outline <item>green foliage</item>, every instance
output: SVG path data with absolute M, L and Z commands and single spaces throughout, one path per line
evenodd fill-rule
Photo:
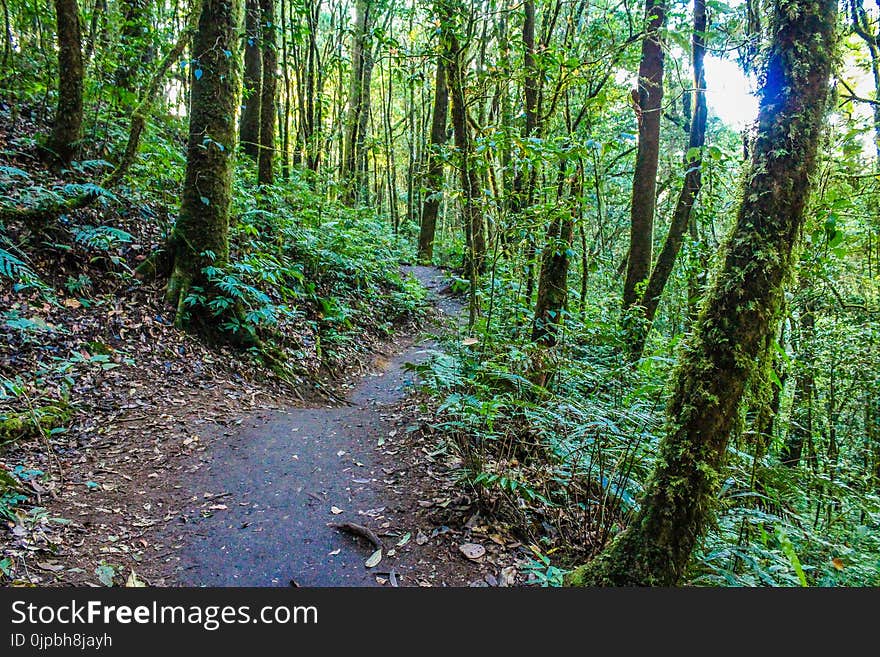
M 403 254 L 387 224 L 366 210 L 355 210 L 327 201 L 298 179 L 257 190 L 247 184 L 237 183 L 235 193 L 237 222 L 232 226 L 230 260 L 204 269 L 210 288 L 193 287 L 186 301 L 187 307 L 204 306 L 215 316 L 229 318 L 222 328 L 233 333 L 245 333 L 275 342 L 295 354 L 303 345 L 294 345 L 289 338 L 305 330 L 314 337 L 321 357 L 331 360 L 344 354 L 343 345 L 357 348 L 357 338 L 365 331 L 388 332 L 394 323 L 419 315 L 423 306 L 424 292 L 420 285 L 402 276 L 398 266 Z M 248 176 L 242 171 L 239 180 L 246 181 Z

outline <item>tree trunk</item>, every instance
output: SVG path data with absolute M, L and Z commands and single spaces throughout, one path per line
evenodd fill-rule
M 547 347 L 556 346 L 558 339 L 558 334 L 567 300 L 568 284 L 569 255 L 573 240 L 575 218 L 579 215 L 581 201 L 580 172 L 576 171 L 572 177 L 569 203 L 571 207 L 568 211 L 561 211 L 555 215 L 550 225 L 542 258 L 542 266 L 539 280 L 537 300 L 532 328 L 532 340 Z
M 78 154 L 82 132 L 84 69 L 81 48 L 81 31 L 78 5 L 76 0 L 55 0 L 58 48 L 59 82 L 58 101 L 53 130 L 48 143 L 48 148 L 62 164 L 69 164 Z
M 630 245 L 623 296 L 623 306 L 625 313 L 637 304 L 640 298 L 639 285 L 649 278 L 652 260 L 653 229 L 656 195 L 656 179 L 658 169 L 661 113 L 663 93 L 664 55 L 660 36 L 666 20 L 666 0 L 646 0 L 646 33 L 642 42 L 642 50 L 637 89 L 632 91 L 638 123 L 638 147 L 631 200 Z
M 814 365 L 813 349 L 816 303 L 809 295 L 805 300 L 801 309 L 798 354 L 796 366 L 795 387 L 790 424 L 786 441 L 781 450 L 780 461 L 783 465 L 794 468 L 800 464 L 804 446 L 811 439 L 813 431 Z
M 432 261 L 436 226 L 442 191 L 444 163 L 440 151 L 447 140 L 447 117 L 449 101 L 449 94 L 446 77 L 446 66 L 441 53 L 438 57 L 435 79 L 435 89 L 431 130 L 431 143 L 424 186 L 426 195 L 423 205 L 418 247 L 418 257 L 421 262 L 428 264 Z
M 685 176 L 666 238 L 640 301 L 644 314 L 632 327 L 630 354 L 633 360 L 637 360 L 642 354 L 647 336 L 656 314 L 663 291 L 672 272 L 691 220 L 692 209 L 702 186 L 702 149 L 705 143 L 707 119 L 707 107 L 705 94 L 706 84 L 704 62 L 706 49 L 705 34 L 707 21 L 705 0 L 694 0 L 694 25 L 692 38 L 694 78 L 694 111 L 690 124 L 688 150 L 685 156 Z
M 462 189 L 462 206 L 467 249 L 465 269 L 472 286 L 472 302 L 473 302 L 478 277 L 485 271 L 486 259 L 486 247 L 482 214 L 479 202 L 480 187 L 477 172 L 473 162 L 473 150 L 464 91 L 464 73 L 465 49 L 460 42 L 456 32 L 457 24 L 452 24 L 456 17 L 463 15 L 464 10 L 456 5 L 455 11 L 442 18 L 445 44 L 448 53 L 447 64 L 448 87 L 451 98 L 453 129 Z M 474 320 L 474 307 L 472 303 L 471 320 Z
M 573 572 L 568 581 L 577 585 L 673 585 L 682 578 L 693 548 L 704 530 L 716 500 L 730 435 L 745 388 L 767 336 L 773 331 L 783 298 L 783 283 L 792 270 L 794 248 L 804 223 L 804 213 L 827 103 L 836 29 L 837 0 L 776 1 L 773 19 L 773 37 L 761 99 L 758 126 L 743 201 L 727 245 L 723 265 L 708 295 L 693 338 L 688 342 L 676 372 L 665 435 L 660 446 L 657 465 L 634 521 L 597 558 Z
M 239 128 L 239 139 L 243 151 L 256 161 L 259 156 L 261 117 L 261 101 L 262 63 L 260 35 L 261 13 L 260 0 L 246 0 L 245 17 L 244 74 L 244 105 L 241 112 Z
M 361 196 L 366 183 L 364 145 L 370 110 L 370 92 L 373 62 L 371 36 L 373 17 L 373 0 L 357 0 L 354 34 L 352 38 L 351 65 L 351 79 L 349 99 L 349 109 L 346 120 L 342 177 L 345 185 L 344 201 L 353 206 Z
M 522 32 L 524 75 L 523 89 L 525 121 L 522 135 L 525 140 L 540 136 L 540 79 L 535 57 L 536 8 L 534 0 L 525 0 L 523 7 L 523 25 Z M 517 214 L 521 213 L 532 203 L 539 168 L 530 162 L 518 169 L 514 179 L 513 211 Z
M 275 5 L 274 0 L 259 0 L 261 17 L 262 80 L 260 106 L 260 126 L 258 168 L 258 185 L 270 185 L 274 182 L 273 167 L 275 148 L 275 137 L 277 70 Z
M 170 237 L 169 251 L 173 267 L 167 290 L 168 301 L 177 307 L 176 324 L 189 323 L 215 332 L 220 320 L 212 315 L 204 303 L 187 308 L 185 301 L 192 287 L 201 287 L 205 296 L 213 294 L 204 269 L 209 266 L 222 266 L 228 258 L 228 233 L 232 170 L 236 133 L 234 119 L 240 99 L 241 81 L 239 66 L 239 23 L 242 0 L 204 0 L 192 52 L 198 63 L 191 76 L 191 99 L 186 171 L 180 213 Z

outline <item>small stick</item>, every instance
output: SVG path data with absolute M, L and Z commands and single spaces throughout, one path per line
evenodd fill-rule
M 348 522 L 343 523 L 330 523 L 329 526 L 363 538 L 369 541 L 377 549 L 384 547 L 381 540 L 372 530 L 364 526 Z

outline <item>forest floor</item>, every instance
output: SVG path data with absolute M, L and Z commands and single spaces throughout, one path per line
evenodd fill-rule
M 96 412 L 89 429 L 54 460 L 36 458 L 38 445 L 22 445 L 6 455 L 6 469 L 39 468 L 64 474 L 49 481 L 30 478 L 41 513 L 20 514 L 8 524 L 10 542 L 3 551 L 14 558 L 16 583 L 25 585 L 284 586 L 503 586 L 522 584 L 529 554 L 524 545 L 480 513 L 477 501 L 465 495 L 457 476 L 461 461 L 430 428 L 433 418 L 411 388 L 412 378 L 404 365 L 425 359 L 433 343 L 411 326 L 376 347 L 368 363 L 352 363 L 344 376 L 326 384 L 333 393 L 301 400 L 275 383 L 228 375 L 220 366 L 207 374 L 144 370 L 143 385 L 156 391 L 126 389 L 110 376 L 100 387 L 115 393 L 104 397 L 106 413 Z M 438 312 L 431 331 L 451 330 L 461 309 L 456 301 L 439 293 L 446 283 L 439 270 L 414 266 L 410 271 L 427 287 Z M 206 357 L 194 358 L 197 370 Z

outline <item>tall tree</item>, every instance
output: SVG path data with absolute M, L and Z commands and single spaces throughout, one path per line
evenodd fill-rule
M 560 207 L 554 215 L 547 233 L 547 239 L 542 256 L 542 265 L 539 280 L 537 300 L 532 327 L 532 340 L 548 347 L 556 346 L 558 339 L 559 328 L 562 323 L 562 316 L 567 303 L 568 285 L 569 254 L 573 240 L 575 219 L 580 215 L 582 186 L 582 170 L 580 164 L 571 175 L 568 207 Z M 563 196 L 564 178 L 561 174 L 558 197 L 562 200 Z M 563 161 L 562 168 L 567 165 Z
M 572 573 L 568 582 L 578 585 L 673 585 L 681 579 L 695 544 L 703 532 L 716 500 L 729 440 L 745 388 L 766 341 L 774 329 L 783 297 L 783 283 L 792 271 L 794 247 L 804 224 L 805 210 L 828 98 L 829 80 L 834 56 L 837 0 L 775 0 L 771 30 L 773 38 L 761 94 L 758 126 L 741 206 L 727 245 L 723 265 L 708 295 L 693 337 L 685 346 L 675 378 L 666 431 L 659 450 L 658 461 L 641 506 L 632 523 L 599 556 Z
M 623 307 L 626 312 L 639 302 L 639 285 L 648 279 L 652 261 L 653 231 L 656 197 L 656 182 L 659 158 L 661 113 L 663 96 L 664 56 L 661 33 L 666 21 L 666 0 L 645 0 L 645 34 L 643 38 L 637 89 L 632 89 L 633 103 L 638 122 L 638 146 L 631 199 L 630 242 L 623 296 Z
M 48 143 L 49 150 L 64 164 L 68 164 L 78 153 L 82 134 L 84 70 L 81 46 L 81 31 L 79 11 L 77 0 L 55 0 L 56 20 L 56 30 L 58 45 L 58 100 L 53 130 Z
M 241 0 L 204 0 L 192 49 L 196 65 L 192 67 L 190 112 L 186 170 L 180 212 L 169 239 L 169 250 L 173 266 L 167 289 L 167 300 L 177 307 L 177 324 L 184 324 L 187 296 L 194 286 L 200 287 L 209 295 L 211 287 L 204 270 L 211 265 L 220 266 L 228 259 L 228 234 L 232 170 L 236 136 L 235 118 L 241 94 L 239 38 L 239 23 L 241 16 Z M 192 321 L 210 329 L 216 321 L 202 305 L 189 309 Z
M 362 195 L 366 180 L 366 159 L 364 148 L 370 110 L 370 95 L 373 65 L 372 36 L 375 8 L 374 0 L 356 0 L 356 10 L 354 31 L 351 49 L 351 76 L 348 111 L 346 119 L 342 177 L 346 186 L 345 201 L 353 205 Z
M 476 285 L 479 276 L 486 268 L 486 246 L 485 229 L 480 202 L 480 187 L 465 95 L 466 47 L 460 39 L 458 33 L 462 26 L 461 18 L 467 15 L 461 2 L 444 0 L 440 4 L 444 5 L 444 12 L 441 16 L 441 30 L 447 55 L 447 76 L 450 95 L 454 141 L 458 158 L 457 162 L 462 189 L 462 210 L 466 241 L 465 269 L 472 286 L 470 321 L 472 326 L 475 318 Z
M 261 50 L 261 13 L 260 0 L 245 0 L 244 90 L 244 101 L 239 124 L 239 139 L 243 151 L 256 161 L 259 155 L 261 116 L 262 55 Z
M 434 94 L 430 140 L 430 149 L 427 156 L 427 170 L 424 177 L 424 183 L 426 195 L 423 202 L 418 248 L 419 261 L 430 263 L 432 259 L 437 220 L 441 198 L 444 163 L 441 151 L 447 140 L 447 119 L 449 100 L 449 93 L 447 85 L 447 66 L 442 53 L 438 53 L 438 58 L 435 75 Z
M 694 0 L 694 16 L 692 41 L 693 79 L 694 85 L 692 91 L 694 110 L 691 118 L 688 148 L 684 158 L 685 175 L 665 241 L 650 276 L 639 305 L 643 308 L 644 316 L 631 325 L 630 348 L 633 359 L 639 358 L 643 351 L 648 332 L 656 314 L 662 294 L 673 269 L 691 221 L 692 211 L 698 195 L 702 187 L 702 150 L 705 144 L 707 116 L 705 65 L 706 42 L 705 37 L 707 23 L 706 0 Z
M 277 67 L 275 6 L 274 0 L 260 0 L 261 27 L 262 77 L 260 109 L 260 127 L 258 169 L 258 184 L 272 184 L 274 180 L 273 167 L 275 148 L 275 125 L 277 106 L 276 98 L 277 84 Z

